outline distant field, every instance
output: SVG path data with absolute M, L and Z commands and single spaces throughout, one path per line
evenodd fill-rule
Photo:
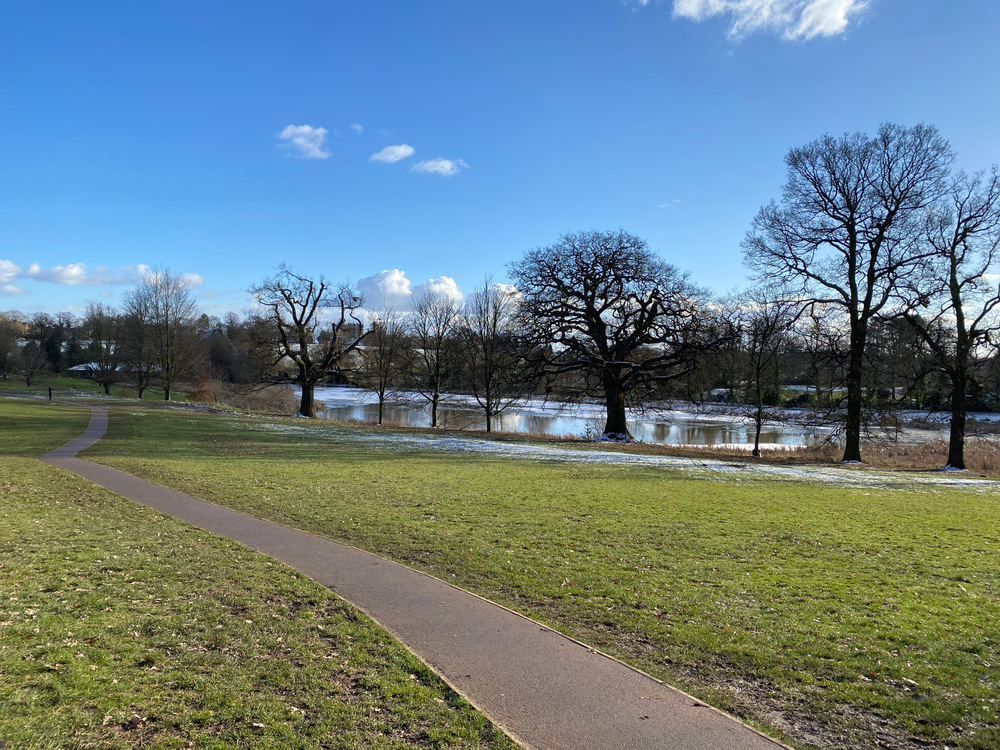
M 839 488 L 802 481 L 765 481 L 640 466 L 607 466 L 435 452 L 370 439 L 387 431 L 287 420 L 118 408 L 113 412 L 108 436 L 85 456 L 221 504 L 353 544 L 419 568 L 531 615 L 784 736 L 800 747 L 913 747 L 994 748 L 1000 746 L 997 712 L 1000 683 L 1000 490 Z
M 12 376 L 5 380 L 0 380 L 0 395 L 5 393 L 46 396 L 49 386 L 53 387 L 55 398 L 85 395 L 102 396 L 104 393 L 103 386 L 89 380 L 61 375 L 41 376 L 29 387 Z M 114 385 L 110 389 L 110 397 L 134 399 L 138 396 L 136 390 Z M 162 390 L 147 389 L 143 394 L 143 401 L 164 401 L 164 394 Z M 183 401 L 187 398 L 185 392 L 171 391 L 171 401 Z
M 333 748 L 514 750 L 516 746 L 369 619 L 325 589 L 260 554 L 169 519 L 34 459 L 82 432 L 90 416 L 84 409 L 0 399 L 0 743 L 16 750 L 51 748 L 251 748 L 284 749 Z

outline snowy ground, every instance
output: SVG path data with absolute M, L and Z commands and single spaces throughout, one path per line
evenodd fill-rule
M 249 430 L 263 429 L 273 432 L 301 437 L 307 443 L 330 440 L 356 443 L 365 450 L 398 452 L 404 450 L 464 454 L 480 457 L 509 458 L 572 463 L 662 468 L 701 478 L 731 481 L 767 480 L 794 481 L 875 490 L 932 491 L 936 488 L 963 488 L 977 491 L 1000 492 L 1000 482 L 970 476 L 962 471 L 918 474 L 835 467 L 789 467 L 761 463 L 644 455 L 594 449 L 577 449 L 568 447 L 486 440 L 463 436 L 364 432 L 318 423 L 304 425 L 263 421 L 245 426 Z

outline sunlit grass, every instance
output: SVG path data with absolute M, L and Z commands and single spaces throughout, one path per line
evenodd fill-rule
M 150 411 L 114 413 L 110 434 L 87 457 L 241 510 L 338 539 L 410 564 L 532 615 L 764 726 L 780 728 L 805 747 L 810 736 L 837 747 L 870 747 L 876 738 L 898 748 L 930 742 L 971 749 L 1000 745 L 997 720 L 1000 601 L 1000 492 L 845 490 L 809 483 L 693 478 L 668 469 L 559 463 L 373 448 L 365 428 L 331 430 L 325 425 L 272 421 Z
M 516 747 L 368 618 L 315 583 L 262 555 L 153 512 L 33 458 L 81 433 L 89 418 L 88 411 L 52 404 L 0 402 L 0 664 L 0 740 L 9 748 L 189 748 L 505 748 Z

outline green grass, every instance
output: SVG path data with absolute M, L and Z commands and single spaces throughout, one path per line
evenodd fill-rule
M 36 395 L 46 397 L 48 388 L 53 387 L 55 398 L 78 398 L 84 396 L 104 397 L 104 386 L 86 379 L 54 374 L 40 377 L 29 387 L 12 375 L 5 380 L 0 380 L 0 394 Z M 112 384 L 109 396 L 113 398 L 136 399 L 137 391 Z M 143 401 L 164 401 L 164 394 L 162 390 L 148 389 L 143 392 Z M 171 394 L 171 401 L 185 401 L 187 393 L 174 390 Z
M 1000 492 L 851 490 L 807 483 L 695 479 L 664 469 L 543 462 L 375 448 L 364 440 L 375 431 L 289 421 L 147 411 L 115 411 L 108 436 L 85 456 L 242 511 L 339 539 L 416 567 L 531 615 L 777 733 L 801 747 L 944 746 L 985 749 L 1000 746 L 997 699 L 1000 682 Z
M 399 748 L 491 748 L 511 750 L 516 746 L 373 622 L 322 587 L 266 557 L 132 503 L 33 458 L 81 433 L 90 416 L 85 410 L 57 405 L 0 401 L 0 661 L 0 740 L 9 748 Z

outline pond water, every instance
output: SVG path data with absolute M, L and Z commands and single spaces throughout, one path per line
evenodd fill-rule
M 753 426 L 736 416 L 719 411 L 700 413 L 672 409 L 633 415 L 628 427 L 636 439 L 646 442 L 675 445 L 736 446 L 753 446 Z M 555 402 L 531 401 L 516 408 L 512 407 L 494 420 L 495 431 L 567 437 L 599 436 L 604 428 L 604 408 L 596 404 L 566 404 Z M 320 418 L 376 423 L 378 416 L 377 398 L 372 393 L 350 387 L 316 387 L 315 399 L 323 406 L 316 411 Z M 396 393 L 384 411 L 384 424 L 420 427 L 430 426 L 430 410 L 416 393 Z M 439 406 L 439 422 L 442 427 L 478 430 L 485 430 L 485 419 L 480 408 L 469 396 L 449 396 L 447 405 Z M 796 446 L 817 444 L 830 435 L 827 429 L 784 424 L 765 426 L 760 438 L 763 446 Z

